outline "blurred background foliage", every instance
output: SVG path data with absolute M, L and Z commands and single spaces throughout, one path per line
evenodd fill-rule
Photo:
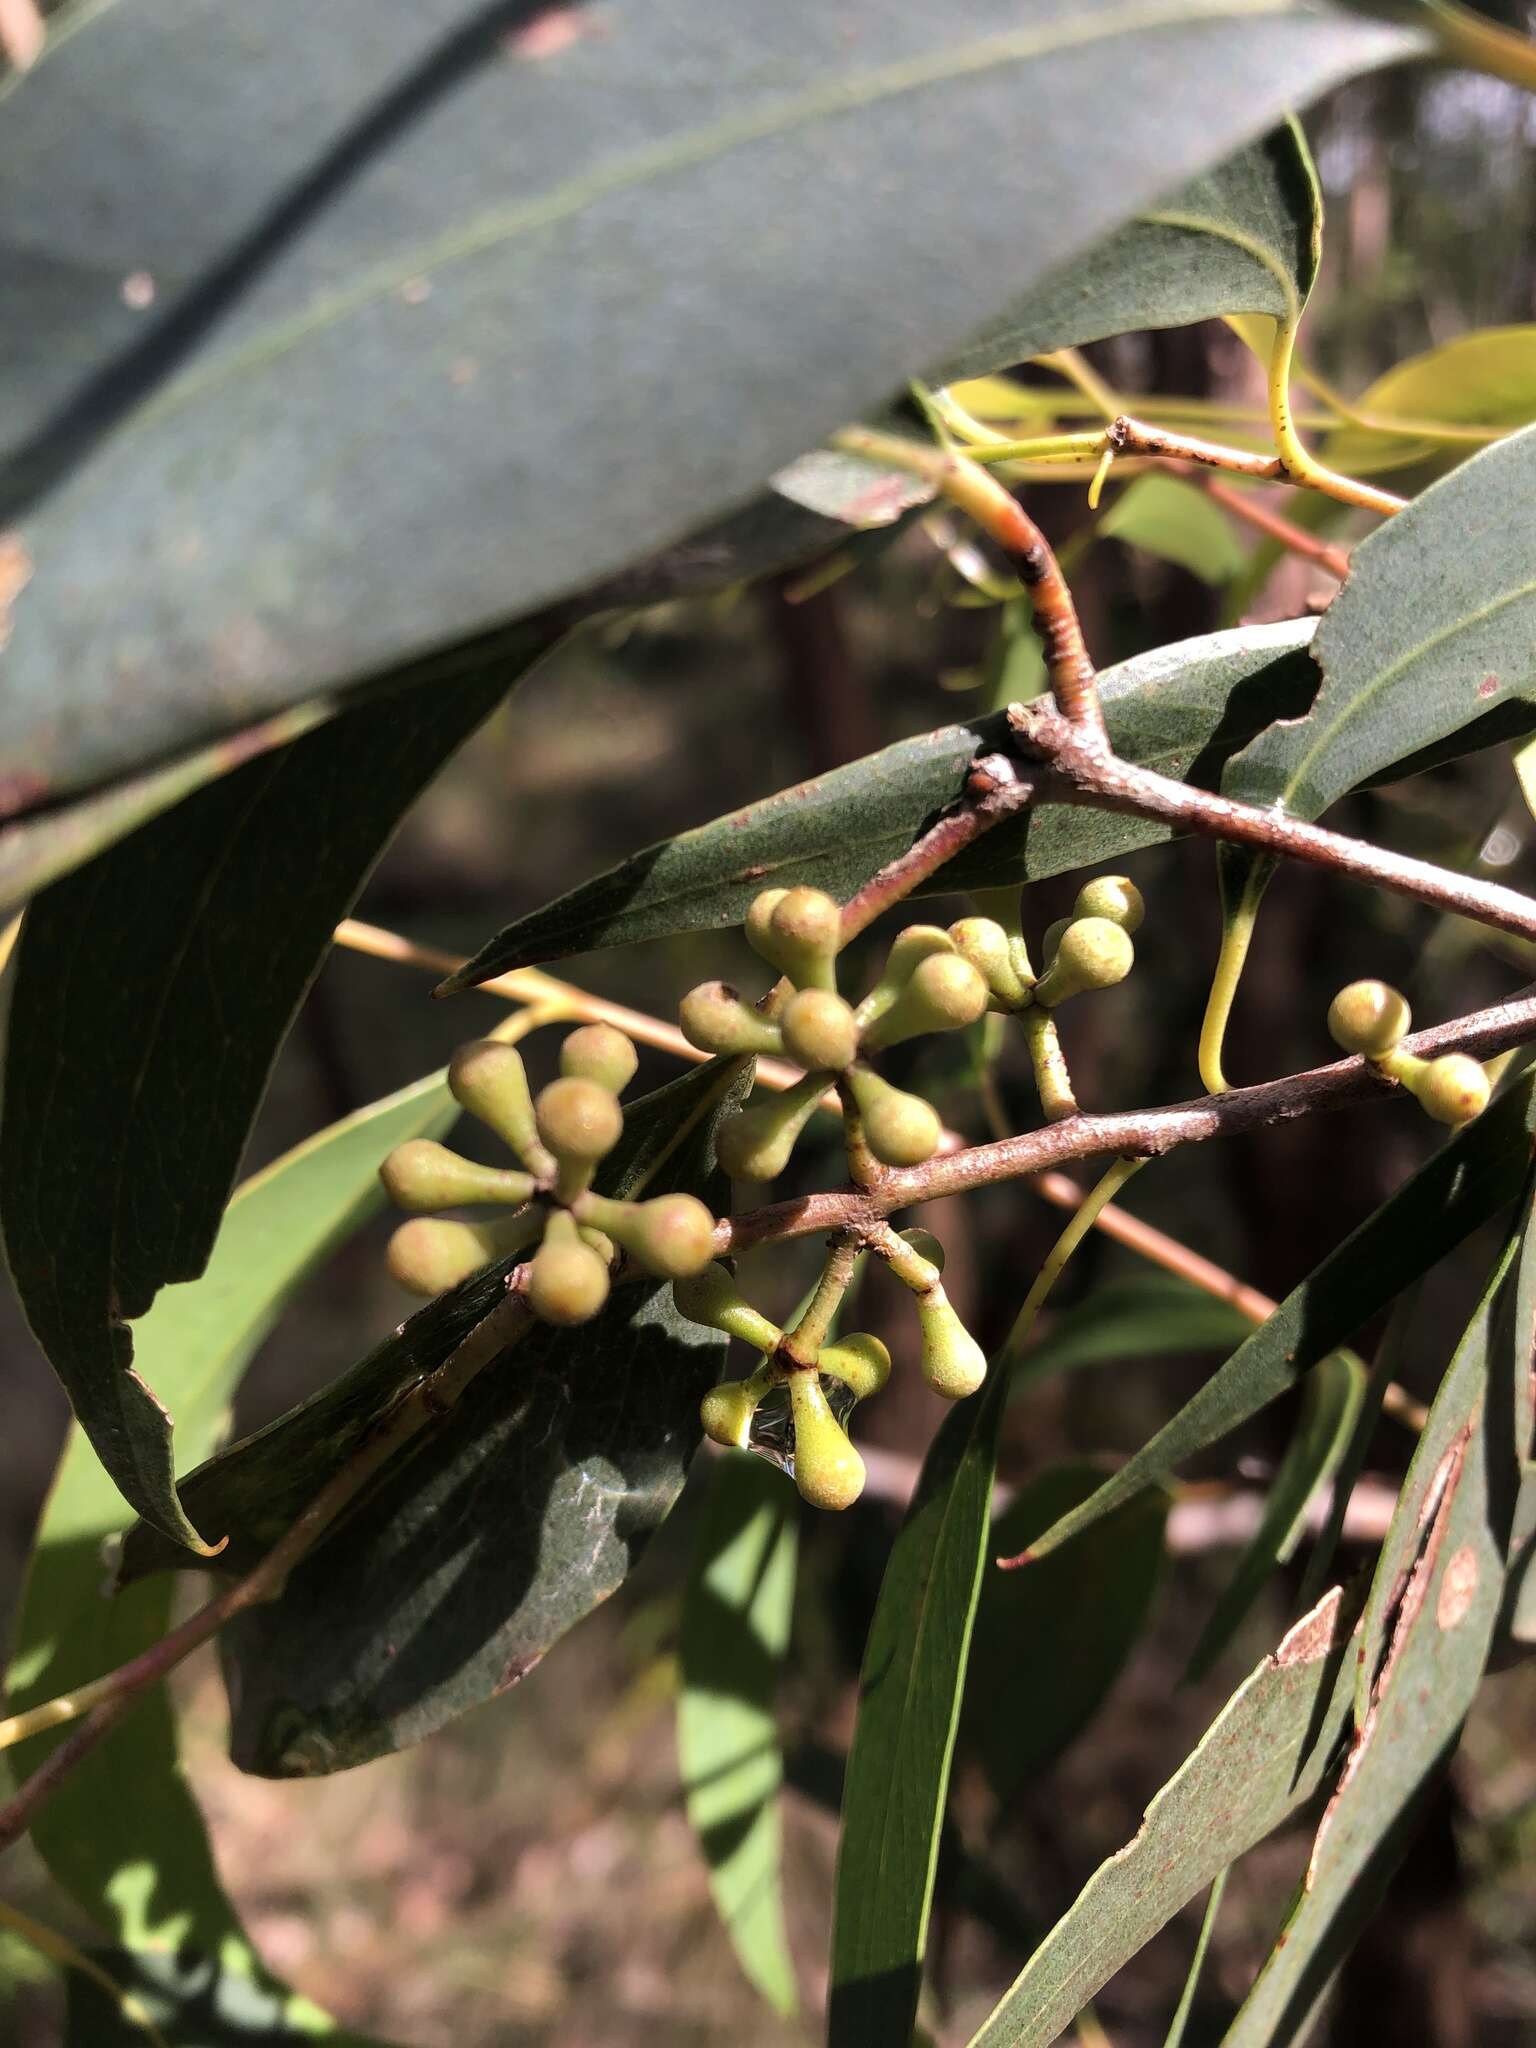
M 680 1797 L 673 1728 L 681 1593 L 708 1477 L 708 1459 L 632 1581 L 518 1689 L 421 1747 L 337 1778 L 285 1785 L 239 1777 L 222 1755 L 219 1686 L 204 1660 L 185 1674 L 188 1764 L 230 1890 L 267 1962 L 350 2024 L 423 2048 L 492 2044 L 772 2048 L 807 2036 L 761 2004 L 733 1958 Z M 361 903 L 360 916 L 455 953 L 643 843 L 1031 685 L 1011 612 L 979 597 L 937 519 L 856 549 L 848 574 L 814 589 L 792 577 L 707 602 L 669 605 L 571 642 L 491 722 L 412 813 Z M 1198 1685 L 1180 1677 L 1295 1418 L 1284 1406 L 1254 1420 L 1234 1453 L 1223 1444 L 1173 1506 L 1144 1634 L 1096 1710 L 1090 1742 L 1050 1740 L 1030 1770 L 999 1772 L 986 1728 L 966 1726 L 936 1901 L 934 2037 L 965 2038 L 1091 1869 L 1133 1832 L 1143 1806 L 1282 1623 L 1294 1566 Z M 1359 396 L 1390 369 L 1480 330 L 1536 321 L 1536 105 L 1483 77 L 1405 69 L 1347 87 L 1307 120 L 1329 205 L 1324 267 L 1303 338 L 1306 357 L 1334 388 Z M 1336 1996 L 1330 2039 L 1456 2048 L 1536 2040 L 1536 1666 L 1526 1661 L 1485 1686 L 1453 1774 Z M 822 2001 L 839 1761 L 850 1735 L 860 1650 L 891 1536 L 940 1408 L 915 1372 L 862 1412 L 872 1488 L 849 1515 L 808 1517 L 781 1711 L 792 1780 L 785 1798 L 787 1929 L 809 2010 Z M 1422 1119 L 1370 1110 L 1175 1153 L 1132 1185 L 1125 1203 L 1270 1294 L 1281 1295 L 1416 1165 L 1434 1141 Z M 1504 941 L 1298 866 L 1271 889 L 1233 1027 L 1228 1072 L 1255 1080 L 1326 1058 L 1325 1005 L 1341 982 L 1368 972 L 1401 984 L 1425 1021 L 1499 997 L 1527 963 Z M 1102 663 L 1242 617 L 1293 617 L 1332 588 L 1320 569 L 1269 550 L 1205 501 L 1136 505 L 1123 485 L 1094 537 L 1081 488 L 1039 486 L 1030 503 L 1069 558 L 1092 646 Z M 1210 850 L 1179 845 L 1138 856 L 1132 869 L 1150 904 L 1136 979 L 1071 1018 L 1069 1046 L 1080 1095 L 1095 1106 L 1179 1098 L 1195 1091 L 1194 1043 L 1220 922 Z M 425 975 L 337 951 L 284 1051 L 248 1166 L 425 1071 L 499 1013 L 481 994 L 434 1005 Z M 1015 1490 L 1057 1462 L 1133 1448 L 1197 1385 L 1211 1357 L 1182 1350 L 1121 1358 L 1026 1386 L 1008 1417 L 1002 1472 Z M 1341 806 L 1339 827 L 1531 886 L 1531 822 L 1504 756 L 1493 752 Z M 261 1422 L 330 1377 L 405 1314 L 380 1259 L 381 1225 L 331 1260 L 264 1348 L 241 1393 L 238 1428 Z M 61 1393 L 11 1310 L 0 1303 L 0 1615 L 6 1614 L 65 1414 Z M 1015 1185 L 968 1198 L 945 1281 L 983 1341 L 997 1340 L 1059 1224 L 1033 1192 Z M 1308 1837 L 1277 1835 L 1235 1871 L 1186 2041 L 1215 2040 L 1262 1958 Z M 1117 391 L 1250 404 L 1262 395 L 1257 365 L 1228 327 L 1214 324 L 1107 344 L 1087 353 Z M 663 1014 L 702 975 L 750 970 L 735 937 L 689 938 L 569 963 L 584 988 Z M 1097 2019 L 1116 2048 L 1156 2044 L 1177 1998 L 1199 1920 L 1192 1906 L 1102 1993 Z M 0 1932 L 0 2033 L 23 2048 L 55 2040 L 59 1989 L 31 1953 Z M 1470 1306 L 1474 1257 L 1427 1284 L 1400 1376 L 1426 1395 Z M 1108 1283 L 1146 1280 L 1133 1255 L 1097 1238 L 1080 1254 L 1052 1307 L 1055 1322 Z M 923 1070 L 951 1121 L 985 1134 L 970 1076 L 976 1048 Z M 6 1895 L 41 1917 L 71 1924 L 37 1864 L 8 1865 Z M 808 1271 L 780 1254 L 755 1285 L 770 1314 L 790 1307 Z M 1453 381 L 1429 361 L 1400 409 L 1447 417 Z M 998 1114 L 1029 1120 L 1028 1077 L 1005 1058 L 993 1075 Z M 1395 1488 L 1412 1441 L 1387 1420 L 1367 1468 Z M 902 1350 L 912 1333 L 877 1287 L 855 1318 Z M 1028 1722 L 1028 1650 L 996 1680 L 1004 1715 Z M 1073 882 L 1034 890 L 1033 930 L 1067 910 Z M 830 1162 L 806 1146 L 792 1171 L 809 1185 Z M 1334 537 L 1349 539 L 1353 514 L 1323 504 Z M 1526 419 L 1536 378 L 1529 333 L 1523 347 Z M 536 1076 L 554 1067 L 548 1033 L 530 1053 Z M 647 1053 L 644 1086 L 675 1069 Z

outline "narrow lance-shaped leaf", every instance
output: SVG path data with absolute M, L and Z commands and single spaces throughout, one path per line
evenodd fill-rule
M 64 44 L 8 104 L 0 149 L 0 248 L 15 312 L 0 382 L 7 445 L 0 524 L 17 526 L 35 571 L 18 604 L 0 725 L 0 784 L 24 804 L 98 782 L 484 626 L 566 598 L 748 497 L 784 464 L 957 348 L 1014 296 L 1340 78 L 1423 47 L 1413 32 L 1297 0 L 1161 0 L 1155 5 L 984 0 L 870 10 L 851 39 L 815 0 L 619 3 L 605 34 L 574 33 L 559 46 L 466 0 L 357 0 L 296 15 L 284 35 L 252 40 L 246 8 L 217 0 L 188 40 L 178 0 L 140 0 Z
M 775 1712 L 775 1695 L 788 1642 L 794 1601 L 798 1542 L 796 1495 L 785 1474 L 763 1458 L 733 1451 L 715 1469 L 683 1609 L 677 1730 L 679 1761 L 689 1815 L 708 1863 L 717 1908 L 746 1974 L 778 2012 L 790 2015 L 796 2007 L 795 1978 L 784 1929 L 779 1798 L 783 1780 L 783 1758 Z
M 536 1325 L 482 1370 L 452 1408 L 381 1472 L 359 1502 L 290 1575 L 281 1598 L 243 1617 L 220 1638 L 233 1712 L 232 1753 L 240 1767 L 269 1775 L 311 1775 L 348 1767 L 416 1741 L 525 1676 L 555 1641 L 616 1589 L 677 1496 L 699 1438 L 698 1401 L 717 1375 L 723 1341 L 676 1315 L 668 1287 L 645 1282 L 618 1286 L 601 1316 L 572 1330 Z M 445 1358 L 505 1295 L 505 1263 L 438 1299 L 340 1381 L 193 1474 L 184 1491 L 192 1513 L 217 1516 L 231 1540 L 212 1568 L 240 1572 L 257 1560 L 407 1387 Z M 633 1104 L 621 1145 L 604 1163 L 598 1186 L 622 1199 L 644 1176 L 648 1194 L 681 1187 L 717 1204 L 725 1189 L 713 1166 L 713 1124 L 741 1082 L 716 1062 Z M 124 1544 L 125 1577 L 188 1560 L 142 1523 Z
M 1376 1568 L 1362 1631 L 1357 1686 L 1367 1706 L 1345 1769 L 1319 1829 L 1302 1889 L 1277 1943 L 1226 2038 L 1227 2048 L 1281 2048 L 1301 2038 L 1333 1973 L 1376 1906 L 1421 1817 L 1423 1797 L 1452 1752 L 1483 1675 L 1500 1610 L 1518 1474 L 1509 1428 L 1513 1382 L 1531 1371 L 1531 1330 L 1516 1330 L 1510 1272 L 1520 1242 L 1518 1232 L 1505 1249 L 1443 1381 L 1418 1445 Z
M 164 1294 L 138 1328 L 140 1362 L 180 1413 L 180 1448 L 194 1459 L 212 1450 L 244 1366 L 286 1301 L 331 1249 L 383 1203 L 376 1165 L 386 1149 L 414 1135 L 441 1135 L 459 1114 L 439 1073 L 319 1133 L 242 1186 L 228 1207 L 209 1266 L 199 1280 Z M 155 1688 L 59 1788 L 33 1821 L 32 1845 L 72 1900 L 132 1958 L 142 1952 L 180 1948 L 256 1985 L 307 2033 L 325 2030 L 319 2014 L 274 1983 L 248 1945 L 218 1879 L 200 1814 L 178 1766 L 175 1724 L 164 1688 Z M 15 1713 L 91 1680 L 142 1652 L 170 1627 L 173 1581 L 160 1578 L 109 1601 L 102 1594 L 101 1543 L 125 1520 L 124 1504 L 77 1424 L 72 1430 L 34 1542 L 7 1685 L 8 1708 Z M 30 1771 L 68 1731 L 34 1737 L 16 1753 L 19 1768 Z
M 1350 1441 L 1365 1389 L 1365 1367 L 1351 1352 L 1334 1352 L 1305 1377 L 1296 1426 L 1283 1459 L 1270 1484 L 1262 1519 L 1200 1635 L 1186 1674 L 1192 1682 L 1205 1674 L 1228 1644 L 1279 1565 L 1288 1560 L 1305 1530 L 1309 1506 L 1320 1488 L 1326 1485 Z
M 1335 1588 L 1295 1626 L 1230 1699 L 1195 1750 L 1151 1801 L 1137 1835 L 1097 1869 L 1067 1913 L 1041 1941 L 1012 1987 L 972 2039 L 971 2048 L 1050 2048 L 1101 1986 L 1231 1862 L 1312 1800 L 1325 1783 L 1348 1719 L 1353 1670 L 1354 1618 L 1342 1590 Z
M 1013 1393 L 1056 1373 L 1123 1360 L 1138 1360 L 1183 1353 L 1231 1352 L 1251 1333 L 1254 1321 L 1230 1303 L 1169 1274 L 1140 1273 L 1093 1287 L 1085 1299 L 1057 1317 L 1044 1337 L 1024 1354 L 1015 1367 Z
M 986 1385 L 947 1416 L 926 1457 L 917 1490 L 888 1558 L 862 1662 L 859 1713 L 847 1770 L 834 1900 L 828 2048 L 865 2048 L 908 2039 L 915 2019 L 949 1775 L 987 1542 L 999 1430 L 1007 1395 L 1007 1369 L 995 1360 Z
M 1304 138 L 1293 120 L 1191 182 L 1031 289 L 944 366 L 945 381 L 983 374 L 1051 351 L 1141 329 L 1174 327 L 1225 314 L 1267 314 L 1282 320 L 1298 317 L 1315 277 L 1321 240 L 1321 196 Z
M 201 789 L 32 902 L 13 964 L 0 1129 L 0 1233 L 20 1302 L 98 1455 L 131 1505 L 183 1544 L 202 1547 L 174 1492 L 170 1417 L 134 1364 L 130 1321 L 146 1312 L 163 1284 L 194 1279 L 203 1268 L 278 1048 L 343 916 L 409 803 L 547 644 L 535 634 L 517 660 L 339 718 Z
M 1448 1144 L 1321 1263 L 1168 1423 L 1122 1465 L 1088 1501 L 1062 1518 L 1030 1548 L 1043 1556 L 1147 1486 L 1165 1479 L 1182 1461 L 1225 1436 L 1297 1382 L 1479 1225 L 1520 1197 L 1527 1171 L 1533 1083 L 1525 1076 L 1476 1121 Z

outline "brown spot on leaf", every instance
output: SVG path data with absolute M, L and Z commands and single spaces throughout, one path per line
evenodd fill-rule
M 1480 1575 L 1478 1558 L 1469 1543 L 1460 1547 L 1449 1560 L 1439 1590 L 1436 1608 L 1436 1621 L 1442 1631 L 1454 1628 L 1464 1619 L 1470 1608 L 1477 1590 Z

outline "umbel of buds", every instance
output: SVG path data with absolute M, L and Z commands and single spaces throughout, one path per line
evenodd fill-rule
M 1454 1126 L 1473 1120 L 1487 1105 L 1492 1090 L 1484 1066 L 1466 1054 L 1450 1053 L 1428 1061 L 1407 1051 L 1400 1043 L 1411 1027 L 1411 1014 L 1405 998 L 1389 985 L 1373 979 L 1348 984 L 1334 999 L 1328 1014 L 1329 1033 L 1344 1050 L 1364 1055 L 1379 1070 L 1413 1094 L 1427 1114 L 1439 1122 Z
M 587 1322 L 603 1308 L 619 1251 L 658 1278 L 674 1280 L 701 1272 L 710 1262 L 716 1221 L 702 1201 L 681 1192 L 638 1201 L 619 1201 L 593 1191 L 593 1175 L 623 1135 L 621 1091 L 634 1076 L 638 1060 L 631 1040 L 613 1026 L 595 1023 L 572 1032 L 561 1047 L 561 1074 L 534 1097 L 520 1053 L 495 1039 L 460 1047 L 450 1064 L 447 1083 L 456 1101 L 507 1145 L 521 1163 L 517 1170 L 480 1166 L 431 1140 L 411 1140 L 391 1151 L 379 1170 L 385 1189 L 397 1206 L 420 1213 L 393 1233 L 386 1256 L 400 1284 L 418 1294 L 437 1295 L 491 1264 L 536 1246 L 524 1281 L 528 1304 L 542 1320 L 561 1327 Z M 449 1219 L 436 1212 L 457 1207 L 504 1208 L 513 1213 L 481 1222 Z

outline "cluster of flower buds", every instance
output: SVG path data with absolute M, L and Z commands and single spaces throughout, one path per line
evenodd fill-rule
M 722 1445 L 750 1448 L 754 1414 L 777 1388 L 787 1388 L 793 1432 L 793 1477 L 803 1497 L 818 1507 L 840 1509 L 851 1505 L 863 1491 L 864 1464 L 828 1399 L 822 1380 L 837 1382 L 845 1409 L 885 1386 L 892 1365 L 886 1346 L 870 1334 L 857 1334 L 835 1341 L 807 1340 L 808 1319 L 788 1333 L 750 1305 L 724 1267 L 713 1263 L 697 1276 L 674 1284 L 674 1301 L 686 1318 L 741 1340 L 763 1356 L 749 1377 L 721 1382 L 700 1403 L 704 1433 Z M 945 1399 L 959 1400 L 977 1391 L 986 1376 L 986 1357 L 946 1296 L 941 1279 L 943 1251 L 928 1233 L 916 1229 L 899 1235 L 889 1232 L 872 1247 L 914 1296 L 921 1333 L 921 1365 L 928 1384 Z
M 514 1047 L 487 1039 L 461 1047 L 449 1065 L 449 1087 L 457 1102 L 511 1149 L 523 1170 L 483 1167 L 430 1140 L 410 1140 L 387 1155 L 379 1173 L 395 1205 L 418 1213 L 391 1237 L 387 1260 L 396 1279 L 412 1292 L 434 1296 L 494 1262 L 536 1246 L 527 1278 L 526 1297 L 540 1319 L 559 1325 L 575 1325 L 595 1317 L 608 1298 L 611 1268 L 622 1250 L 648 1272 L 671 1281 L 699 1273 L 711 1260 L 715 1220 L 703 1202 L 684 1193 L 631 1202 L 602 1197 L 590 1186 L 597 1166 L 615 1147 L 624 1128 L 620 1093 L 636 1072 L 637 1057 L 630 1039 L 612 1026 L 594 1023 L 570 1033 L 560 1050 L 561 1075 L 533 1097 L 521 1057 Z M 513 1214 L 487 1223 L 447 1219 L 437 1212 L 466 1206 L 511 1207 Z
M 1405 998 L 1395 989 L 1378 980 L 1363 980 L 1348 985 L 1334 998 L 1328 1013 L 1328 1027 L 1335 1042 L 1347 1051 L 1364 1055 L 1381 1071 L 1412 1093 L 1429 1116 L 1450 1126 L 1460 1125 L 1477 1117 L 1489 1103 L 1491 1087 L 1483 1066 L 1467 1054 L 1450 1053 L 1428 1061 L 1406 1051 L 1400 1043 L 1411 1027 L 1411 1013 Z
M 704 1433 L 720 1444 L 748 1449 L 753 1418 L 760 1404 L 781 1385 L 787 1389 L 794 1435 L 793 1476 L 799 1492 L 811 1505 L 843 1510 L 858 1499 L 865 1484 L 865 1466 L 828 1399 L 823 1379 L 841 1383 L 848 1406 L 883 1388 L 891 1368 L 890 1354 L 876 1337 L 863 1333 L 820 1345 L 811 1357 L 798 1357 L 783 1330 L 745 1302 L 726 1268 L 714 1263 L 698 1276 L 674 1285 L 674 1299 L 681 1313 L 693 1321 L 740 1339 L 763 1354 L 760 1366 L 746 1379 L 721 1382 L 700 1403 Z

